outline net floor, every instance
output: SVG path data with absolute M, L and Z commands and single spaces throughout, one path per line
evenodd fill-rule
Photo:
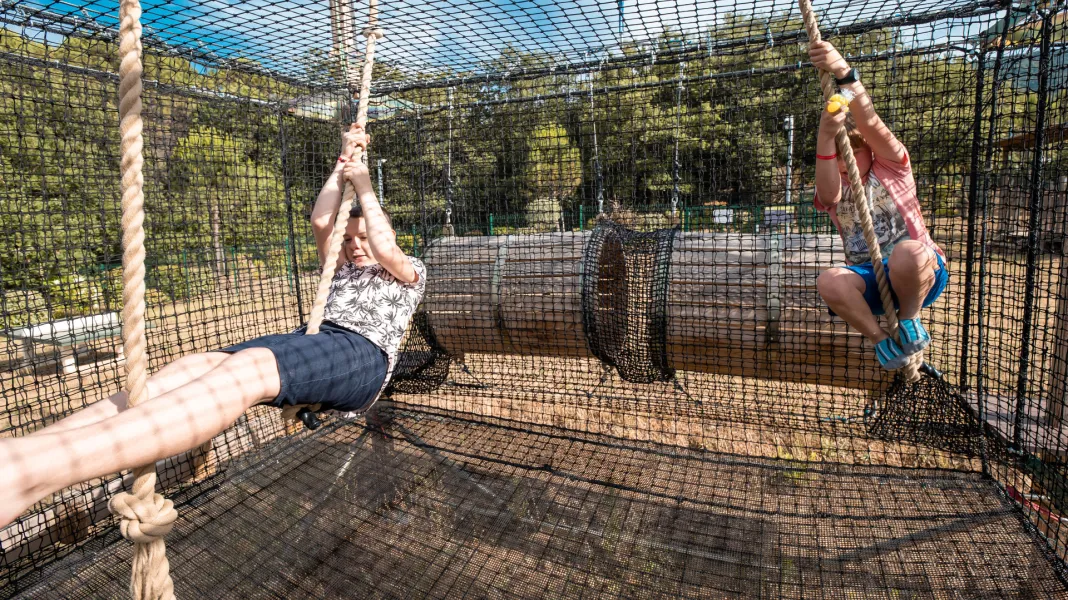
M 215 481 L 176 495 L 181 519 L 167 541 L 172 572 L 179 598 L 428 598 L 1068 598 L 1063 574 L 1015 509 L 990 481 L 975 473 L 857 466 L 811 465 L 724 455 L 537 427 L 415 410 L 388 410 L 387 435 L 350 424 L 322 430 L 301 440 L 279 442 L 252 459 L 237 462 Z M 29 598 L 126 598 L 130 548 L 113 529 L 84 548 L 24 578 L 12 595 Z

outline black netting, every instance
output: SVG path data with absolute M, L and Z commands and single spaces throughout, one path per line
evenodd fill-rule
M 894 442 L 905 442 L 921 444 L 945 449 L 952 452 L 972 456 L 980 456 L 984 449 L 983 430 L 975 408 L 939 375 L 925 373 L 918 382 L 910 382 L 898 375 L 873 404 L 866 414 L 873 435 Z
M 413 315 L 410 329 L 398 356 L 396 366 L 384 395 L 424 393 L 434 391 L 448 379 L 451 360 L 448 354 L 437 341 L 430 326 L 425 312 L 419 311 Z
M 1008 589 L 1025 598 L 1061 597 L 1064 591 L 1046 550 L 1023 531 L 1015 505 L 979 473 L 881 466 L 817 467 L 774 459 L 743 460 L 681 447 L 666 455 L 657 443 L 621 443 L 613 435 L 560 436 L 560 429 L 439 412 L 390 410 L 384 434 L 357 427 L 326 428 L 311 438 L 234 466 L 243 474 L 226 487 L 176 496 L 186 514 L 170 538 L 172 548 L 196 548 L 173 567 L 186 595 L 215 597 L 256 593 L 286 597 L 404 597 L 503 596 L 525 598 L 597 596 L 661 598 L 711 596 L 804 598 L 826 590 L 876 598 L 889 589 L 906 596 L 999 597 Z M 91 543 L 99 558 L 54 564 L 27 577 L 25 598 L 119 598 L 126 593 L 130 551 L 113 530 Z M 981 564 L 981 568 L 946 573 L 947 565 Z M 997 548 L 977 558 L 971 547 Z M 508 578 L 489 577 L 499 570 Z
M 787 0 L 484 3 L 471 0 L 379 0 L 380 40 L 370 100 L 370 173 L 403 249 L 427 264 L 427 293 L 406 337 L 389 394 L 363 420 L 331 422 L 314 431 L 283 422 L 275 410 L 257 406 L 208 443 L 157 463 L 161 490 L 178 504 L 179 521 L 166 543 L 179 597 L 409 597 L 1068 598 L 1068 428 L 1064 424 L 1068 382 L 1068 11 L 1059 3 L 988 0 L 816 3 L 821 29 L 856 69 L 882 120 L 906 147 L 924 221 L 948 260 L 949 285 L 919 316 L 934 338 L 925 359 L 944 373 L 909 385 L 881 371 L 870 340 L 828 313 L 816 281 L 843 260 L 844 244 L 829 215 L 813 205 L 821 93 L 797 5 Z M 308 216 L 340 149 L 339 133 L 354 113 L 353 74 L 361 62 L 367 3 L 281 0 L 214 2 L 144 1 L 147 340 L 153 377 L 175 360 L 298 327 L 308 319 L 319 262 Z M 115 0 L 0 0 L 0 451 L 119 392 L 127 360 L 118 341 L 121 312 Z M 131 482 L 126 473 L 101 476 L 45 497 L 0 529 L 0 597 L 123 597 L 132 547 L 120 537 L 107 502 Z M 39 474 L 59 471 L 41 452 Z
M 593 355 L 615 369 L 623 380 L 633 383 L 647 383 L 672 380 L 675 371 L 668 365 L 667 346 L 667 297 L 675 228 L 647 233 L 632 231 L 607 219 L 598 222 L 584 250 L 582 286 L 582 317 L 588 344 Z

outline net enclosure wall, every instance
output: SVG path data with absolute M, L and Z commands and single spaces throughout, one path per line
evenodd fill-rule
M 307 431 L 258 406 L 210 443 L 157 464 L 161 482 L 181 515 L 166 544 L 180 597 L 1067 598 L 1068 439 L 1064 427 L 1068 361 L 1068 265 L 1064 264 L 1068 201 L 1066 13 L 1061 4 L 1039 2 L 852 2 L 815 5 L 823 34 L 857 67 L 880 116 L 907 147 L 926 224 L 948 258 L 949 287 L 921 316 L 934 339 L 926 360 L 944 375 L 912 384 L 883 375 L 867 340 L 830 315 L 815 290 L 816 277 L 843 260 L 843 244 L 828 216 L 813 207 L 815 143 L 822 98 L 798 7 L 790 2 L 490 2 L 382 0 L 371 103 L 369 170 L 404 249 L 428 265 L 427 294 L 411 324 L 388 395 L 364 417 Z M 345 0 L 196 2 L 143 2 L 148 335 L 151 366 L 301 325 L 308 317 L 319 265 L 307 217 L 338 155 L 342 127 L 353 118 L 366 5 Z M 116 29 L 117 3 L 2 1 L 0 12 L 0 433 L 24 436 L 121 389 L 122 380 Z M 119 474 L 56 493 L 0 531 L 0 596 L 119 598 L 127 593 L 130 553 L 105 505 L 130 482 Z

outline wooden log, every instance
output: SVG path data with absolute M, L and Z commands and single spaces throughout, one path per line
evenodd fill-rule
M 585 233 L 565 233 L 540 236 L 522 236 L 512 240 L 506 260 L 499 265 L 499 320 L 514 350 L 519 354 L 557 356 L 588 356 L 581 314 L 581 273 L 585 243 L 588 237 Z
M 449 353 L 457 355 L 469 352 L 588 357 L 581 315 L 581 278 L 583 251 L 589 232 L 538 235 L 451 238 L 439 240 L 429 248 L 425 260 L 428 267 L 428 287 L 424 304 L 429 323 L 439 341 Z
M 873 389 L 884 379 L 873 359 L 868 341 L 829 315 L 814 285 L 820 273 L 842 259 L 840 237 L 828 235 L 780 235 L 698 234 L 685 233 L 677 237 L 672 261 L 668 303 L 668 343 L 669 364 L 676 369 Z
M 824 270 L 842 260 L 841 239 L 832 235 L 768 235 L 687 233 L 677 235 L 670 268 L 667 311 L 668 364 L 676 369 L 868 388 L 881 384 L 883 377 L 873 359 L 869 342 L 829 315 L 816 290 L 815 281 Z M 588 232 L 521 236 L 450 238 L 433 243 L 426 256 L 429 283 L 424 306 L 436 336 L 451 354 L 486 353 L 588 357 L 582 311 L 582 259 Z M 620 271 L 614 274 L 609 260 L 599 271 L 599 319 L 608 326 L 624 328 L 629 324 L 612 322 L 618 295 L 628 289 Z
M 438 240 L 428 248 L 424 260 L 428 269 L 428 283 L 424 304 L 430 325 L 440 343 L 451 354 L 458 355 L 468 352 L 509 352 L 510 346 L 502 336 L 494 314 L 492 278 L 500 249 L 506 237 L 449 237 Z

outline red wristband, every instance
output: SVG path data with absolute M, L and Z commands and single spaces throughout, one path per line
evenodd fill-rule
M 837 154 L 827 155 L 821 155 L 817 153 L 815 157 L 819 160 L 834 160 L 837 158 Z
M 344 156 L 340 156 L 337 162 L 342 163 L 348 162 L 347 161 L 348 159 Z

